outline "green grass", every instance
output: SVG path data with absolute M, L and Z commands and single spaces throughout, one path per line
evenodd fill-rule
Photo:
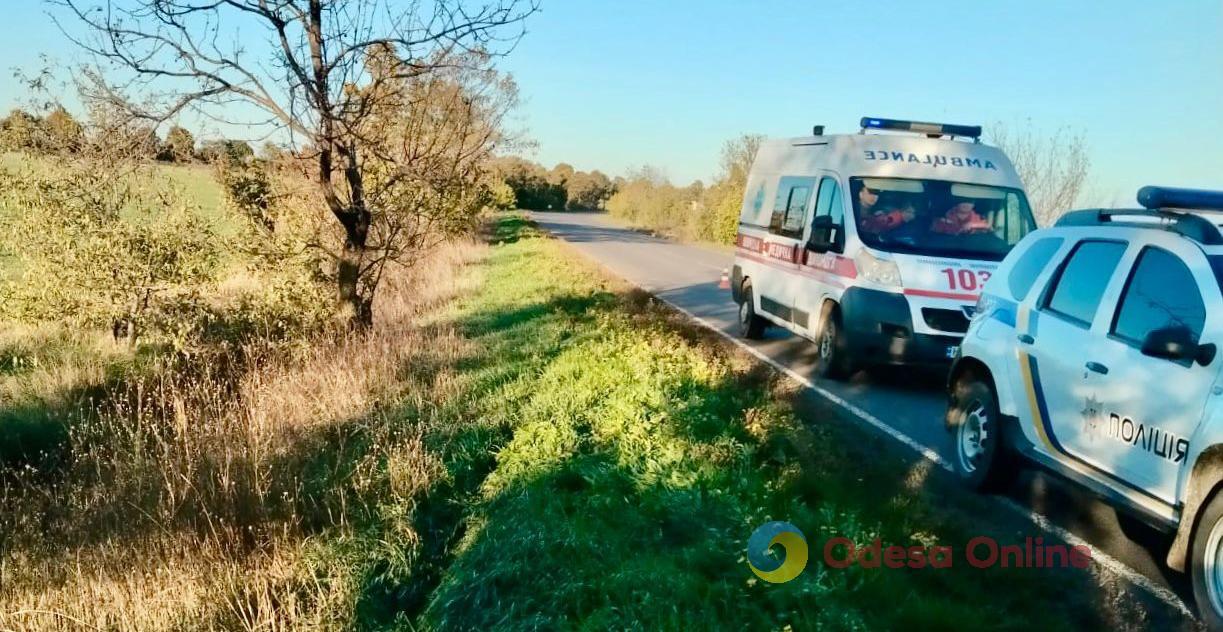
M 445 464 L 446 474 L 422 499 L 377 505 L 355 530 L 321 540 L 320 552 L 332 568 L 350 568 L 361 585 L 356 615 L 363 627 L 462 629 L 612 628 L 677 629 L 885 629 L 938 627 L 956 629 L 1053 629 L 1111 627 L 1142 619 L 1141 606 L 1118 607 L 1084 571 L 971 569 L 960 550 L 973 535 L 992 535 L 1004 544 L 1024 541 L 1012 528 L 979 518 L 997 506 L 948 488 L 943 478 L 879 438 L 831 419 L 830 410 L 810 408 L 811 427 L 796 421 L 792 393 L 770 374 L 639 294 L 612 282 L 514 215 L 505 215 L 494 228 L 483 288 L 452 315 L 476 351 L 449 367 L 427 367 L 461 381 L 460 395 L 399 414 L 426 427 L 425 444 Z M 886 545 L 950 544 L 959 563 L 951 569 L 832 569 L 821 562 L 822 542 L 839 534 L 864 545 L 879 536 Z M 790 583 L 774 585 L 755 579 L 745 561 L 745 542 L 754 528 L 770 520 L 788 520 L 804 531 L 812 550 L 806 572 Z

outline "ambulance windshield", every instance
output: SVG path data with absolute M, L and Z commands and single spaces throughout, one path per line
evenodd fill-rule
M 1025 196 L 1017 189 L 933 180 L 861 177 L 850 178 L 850 186 L 859 236 L 866 245 L 885 251 L 999 260 L 1025 235 L 1036 227 Z

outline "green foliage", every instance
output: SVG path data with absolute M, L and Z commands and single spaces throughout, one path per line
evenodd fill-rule
M 0 121 L 0 146 L 6 151 L 23 151 L 42 152 L 45 147 L 45 135 L 41 119 L 20 109 L 13 109 L 9 115 Z
M 517 205 L 517 200 L 515 190 L 503 180 L 499 179 L 495 179 L 488 186 L 489 197 L 490 201 L 489 205 L 491 209 L 507 211 L 515 209 Z
M 723 147 L 722 170 L 713 186 L 705 188 L 698 182 L 686 188 L 680 188 L 673 185 L 656 169 L 645 167 L 629 175 L 607 203 L 607 209 L 612 214 L 639 226 L 668 233 L 679 238 L 720 243 L 732 243 L 737 232 L 738 220 L 749 171 L 762 137 L 754 135 L 745 135 L 727 142 Z
M 246 217 L 263 230 L 270 231 L 275 230 L 275 219 L 273 215 L 272 194 L 273 183 L 267 163 L 252 156 L 242 160 L 236 154 L 224 153 L 213 162 L 217 180 L 221 185 L 224 202 L 228 208 Z
M 7 210 L 0 225 L 0 250 L 16 259 L 18 274 L 7 281 L 11 299 L 2 305 L 8 316 L 28 321 L 49 320 L 115 328 L 116 336 L 122 331 L 133 341 L 155 311 L 194 293 L 213 280 L 221 251 L 210 225 L 176 191 L 144 173 L 117 173 L 104 171 L 98 164 L 69 163 L 0 171 L 0 199 Z
M 534 210 L 600 210 L 615 191 L 614 182 L 600 171 L 584 172 L 575 170 L 570 164 L 560 163 L 550 171 L 537 164 L 518 157 L 506 157 L 495 160 L 492 166 L 494 173 L 513 189 L 518 208 Z
M 255 152 L 247 142 L 238 140 L 219 139 L 200 142 L 197 156 L 200 160 L 211 163 L 221 160 L 226 160 L 240 163 L 254 158 Z
M 595 210 L 603 208 L 604 203 L 613 195 L 615 188 L 610 178 L 598 170 L 590 172 L 575 172 L 566 180 L 565 185 L 568 193 L 567 210 Z
M 60 153 L 78 151 L 82 146 L 85 140 L 84 128 L 71 114 L 61 106 L 57 106 L 46 117 L 43 122 L 43 126 L 46 137 L 46 144 L 51 151 Z
M 567 202 L 567 194 L 563 182 L 549 178 L 549 173 L 539 165 L 517 157 L 499 158 L 494 165 L 494 172 L 512 189 L 519 208 L 535 210 L 562 210 Z

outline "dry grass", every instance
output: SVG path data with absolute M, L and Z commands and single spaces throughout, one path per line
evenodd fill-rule
M 422 446 L 419 430 L 397 421 L 396 410 L 424 404 L 422 392 L 444 397 L 447 379 L 417 367 L 440 366 L 464 351 L 462 339 L 432 316 L 476 282 L 464 268 L 483 255 L 483 245 L 462 244 L 440 249 L 423 264 L 388 281 L 378 306 L 379 323 L 366 335 L 329 336 L 289 355 L 244 348 L 238 360 L 220 351 L 185 363 L 119 363 L 103 342 L 71 342 L 91 349 L 0 376 L 0 409 L 21 405 L 57 418 L 71 417 L 63 447 L 50 457 L 56 467 L 26 465 L 0 470 L 0 629 L 104 629 L 108 630 L 344 628 L 355 597 L 341 569 L 328 569 L 325 557 L 311 555 L 311 535 L 324 530 L 344 530 L 374 487 L 403 500 L 419 494 L 443 470 Z M 23 331 L 0 336 L 0 351 L 20 348 L 39 337 L 53 338 L 60 333 Z M 334 457 L 356 441 L 367 447 L 352 462 Z

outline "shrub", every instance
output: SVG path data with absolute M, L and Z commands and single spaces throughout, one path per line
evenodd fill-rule
M 8 316 L 24 320 L 55 320 L 87 326 L 107 326 L 133 344 L 152 314 L 169 302 L 197 292 L 214 278 L 221 252 L 211 226 L 172 188 L 138 171 L 126 173 L 108 172 L 93 162 L 89 164 L 38 164 L 15 171 L 0 171 L 0 201 L 9 209 L 0 225 L 0 250 L 15 258 L 17 273 L 7 286 L 12 298 L 2 305 Z

